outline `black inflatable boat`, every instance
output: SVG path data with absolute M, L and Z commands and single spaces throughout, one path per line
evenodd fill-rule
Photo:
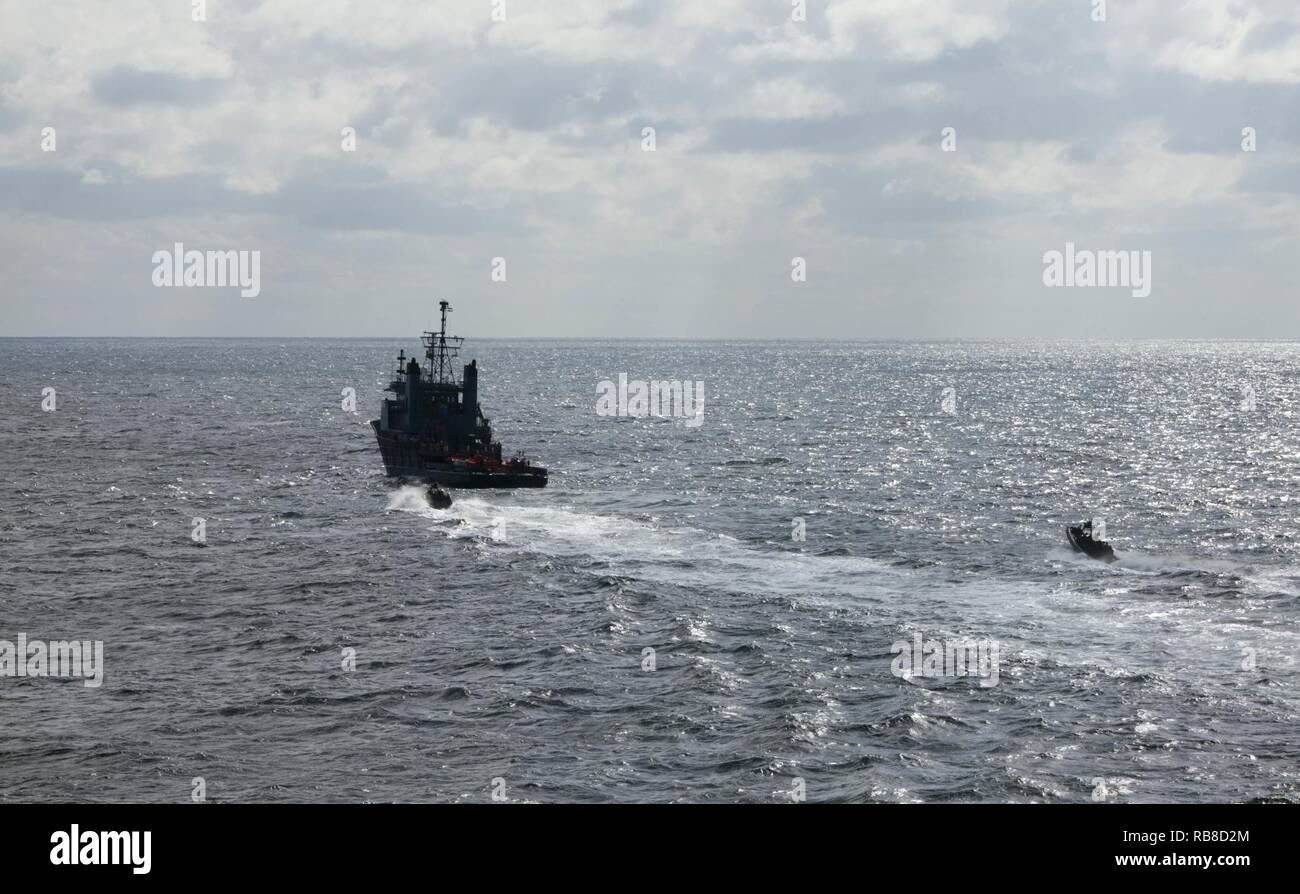
M 1084 522 L 1083 524 L 1066 527 L 1067 538 L 1073 548 L 1091 558 L 1107 562 L 1114 562 L 1117 558 L 1113 549 L 1109 543 L 1092 538 L 1092 522 Z

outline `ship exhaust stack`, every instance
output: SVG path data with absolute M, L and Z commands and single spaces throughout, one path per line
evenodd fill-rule
M 478 373 L 475 359 L 464 367 L 463 376 L 463 394 L 462 413 L 466 415 L 472 415 L 477 413 L 478 405 Z
M 405 419 L 407 427 L 417 431 L 420 425 L 420 403 L 418 398 L 421 375 L 421 369 L 417 360 L 411 358 L 405 370 L 406 378 L 405 388 L 406 398 L 406 410 Z

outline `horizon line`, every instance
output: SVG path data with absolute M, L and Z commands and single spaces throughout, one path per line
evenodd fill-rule
M 866 337 L 825 336 L 597 336 L 459 336 L 468 341 L 629 341 L 708 342 L 738 341 L 757 342 L 993 342 L 1138 342 L 1151 341 L 1174 342 L 1300 342 L 1300 335 L 1289 337 L 1229 336 L 1046 336 L 1023 335 L 1007 336 L 888 336 Z M 419 339 L 418 335 L 337 336 L 333 335 L 206 335 L 173 334 L 169 335 L 0 335 L 0 340 L 167 340 L 182 339 L 220 341 L 224 340 L 269 341 L 299 340 L 304 341 L 370 341 Z

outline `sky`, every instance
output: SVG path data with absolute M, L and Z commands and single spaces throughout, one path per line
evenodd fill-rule
M 211 0 L 0 0 L 0 336 L 405 336 L 433 326 L 442 298 L 455 307 L 452 330 L 471 337 L 904 338 L 1300 338 L 1300 5 L 1293 0 L 806 0 L 724 0 Z M 1150 252 L 1150 295 L 1126 287 L 1045 286 L 1045 254 L 1075 250 Z M 260 292 L 252 298 L 231 287 L 159 285 L 155 252 L 185 250 L 258 252 Z

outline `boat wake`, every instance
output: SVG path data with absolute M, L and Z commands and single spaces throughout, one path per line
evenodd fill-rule
M 496 503 L 480 497 L 457 496 L 450 509 L 432 510 L 421 487 L 404 487 L 390 494 L 388 510 L 414 513 L 435 521 L 456 523 L 437 528 L 448 538 L 475 540 L 487 548 L 516 548 L 554 558 L 566 559 L 597 573 L 613 573 L 676 585 L 782 596 L 811 596 L 834 593 L 882 599 L 899 588 L 912 572 L 863 557 L 814 555 L 790 551 L 760 551 L 729 536 L 688 527 L 663 527 L 640 521 L 558 507 Z
M 711 594 L 729 593 L 838 610 L 847 608 L 900 630 L 921 629 L 936 635 L 992 635 L 1000 639 L 1006 660 L 1025 649 L 1030 661 L 1045 640 L 1057 664 L 1106 669 L 1105 673 L 1162 667 L 1163 651 L 1137 648 L 1157 634 L 1167 647 L 1180 641 L 1181 662 L 1206 665 L 1217 673 L 1232 664 L 1242 647 L 1253 646 L 1277 655 L 1295 644 L 1295 630 L 1262 631 L 1242 628 L 1239 618 L 1222 616 L 1221 609 L 1179 601 L 1139 599 L 1120 581 L 1104 590 L 1082 593 L 1072 588 L 1051 588 L 1020 581 L 980 578 L 957 582 L 926 570 L 886 564 L 868 558 L 752 548 L 729 536 L 687 527 L 664 527 L 641 521 L 561 507 L 499 503 L 477 496 L 459 496 L 448 510 L 431 509 L 421 487 L 404 487 L 390 495 L 388 509 L 411 513 L 439 524 L 433 529 L 451 539 L 473 542 L 482 550 L 515 549 L 566 562 L 577 572 L 682 587 L 704 600 Z M 1107 575 L 1160 575 L 1160 570 L 1105 565 L 1077 556 L 1080 563 Z M 1117 638 L 1134 648 L 1113 652 L 1098 647 Z M 1146 557 L 1133 556 L 1140 566 L 1151 563 Z
M 1062 549 L 1049 552 L 1049 558 L 1056 561 L 1064 561 L 1102 575 L 1123 577 L 1128 576 L 1164 579 L 1172 585 L 1200 585 L 1208 588 L 1223 585 L 1232 591 L 1255 597 L 1285 597 L 1300 598 L 1300 568 L 1289 566 L 1270 567 L 1265 565 L 1228 559 L 1209 559 L 1187 554 L 1148 554 L 1125 550 L 1114 563 L 1099 566 L 1078 553 Z
M 407 485 L 390 492 L 387 508 L 388 511 L 396 511 L 411 512 L 420 514 L 438 512 L 438 517 L 443 517 L 443 511 L 433 510 L 427 497 L 427 488 L 423 487 Z

